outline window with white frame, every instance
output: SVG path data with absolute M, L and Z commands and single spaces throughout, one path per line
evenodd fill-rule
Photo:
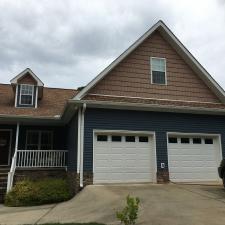
M 166 59 L 162 58 L 151 57 L 150 61 L 151 65 L 151 83 L 154 84 L 167 84 L 166 77 Z
M 26 149 L 29 150 L 52 150 L 53 148 L 53 132 L 51 131 L 42 131 L 39 130 L 35 131 L 27 131 L 26 140 Z
M 24 105 L 31 106 L 33 105 L 34 97 L 34 85 L 22 84 L 20 86 L 19 101 L 19 105 Z

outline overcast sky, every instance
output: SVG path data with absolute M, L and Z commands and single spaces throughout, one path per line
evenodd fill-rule
M 82 0 L 0 0 L 0 83 L 6 83 L 24 69 L 28 67 L 44 82 L 46 86 L 72 88 L 85 85 L 110 63 L 141 35 L 161 18 L 189 50 L 218 82 L 225 89 L 225 0 L 153 0 L 106 0 L 98 1 L 92 0 L 88 1 Z

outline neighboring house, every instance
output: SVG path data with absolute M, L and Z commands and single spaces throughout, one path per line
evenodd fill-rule
M 139 182 L 165 182 L 170 181 L 177 182 L 218 181 L 217 167 L 225 151 L 225 95 L 223 90 L 174 35 L 163 22 L 159 21 L 85 87 L 81 91 L 63 89 L 45 88 L 40 80 L 31 70 L 27 69 L 12 80 L 10 85 L 0 85 L 0 118 L 1 122 L 0 139 L 0 160 L 5 170 L 11 168 L 8 180 L 8 189 L 12 184 L 12 177 L 16 177 L 55 176 L 65 172 L 77 192 L 78 186 L 82 187 L 88 184 Z

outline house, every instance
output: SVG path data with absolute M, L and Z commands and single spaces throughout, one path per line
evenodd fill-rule
M 225 152 L 225 96 L 224 91 L 175 36 L 163 22 L 159 21 L 96 77 L 80 91 L 64 89 L 46 88 L 43 83 L 31 70 L 27 69 L 11 80 L 11 85 L 1 84 L 0 89 L 0 156 L 2 174 L 8 173 L 7 184 L 9 190 L 16 181 L 25 177 L 67 176 L 75 190 L 88 184 L 143 182 L 185 182 L 218 181 L 217 167 Z

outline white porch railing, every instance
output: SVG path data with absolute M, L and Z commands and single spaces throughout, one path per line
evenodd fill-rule
M 67 151 L 65 150 L 18 150 L 17 153 L 17 158 L 16 167 L 21 168 L 41 168 L 46 167 L 44 168 L 61 167 L 66 167 L 66 163 Z
M 16 168 L 66 168 L 67 166 L 67 161 L 66 163 L 67 155 L 67 150 L 16 150 L 14 154 L 12 161 L 10 172 L 8 173 L 7 192 L 10 191 L 13 185 L 13 179 L 15 172 Z

